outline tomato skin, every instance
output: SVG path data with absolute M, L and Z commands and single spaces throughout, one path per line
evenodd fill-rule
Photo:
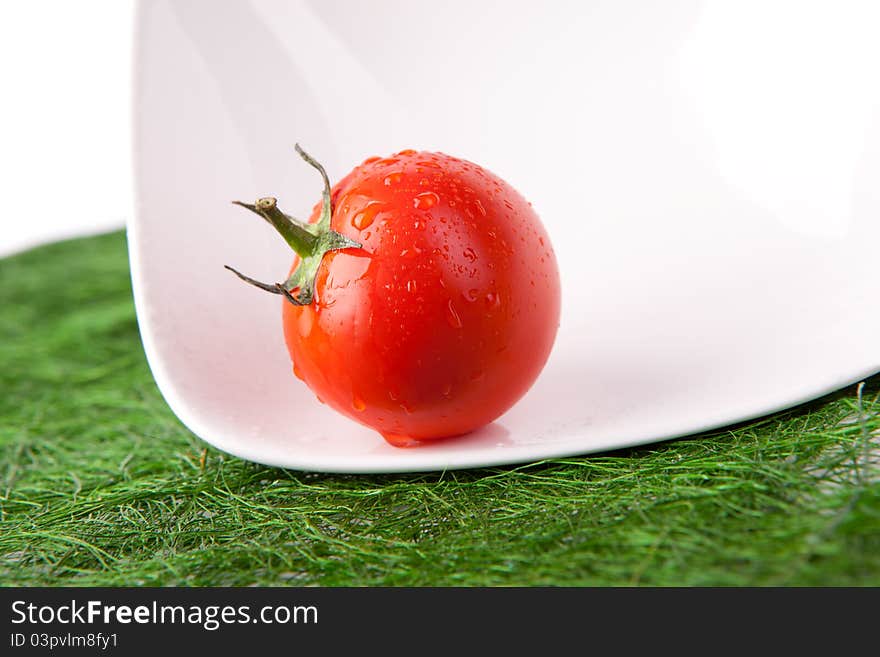
M 559 324 L 560 288 L 558 268 L 548 235 L 531 205 L 505 181 L 475 164 L 443 154 L 406 150 L 384 159 L 369 158 L 333 187 L 331 228 L 363 244 L 361 248 L 326 253 L 315 281 L 316 301 L 301 307 L 284 301 L 282 315 L 285 340 L 297 374 L 323 402 L 352 419 L 382 433 L 393 445 L 463 434 L 491 422 L 510 408 L 533 384 L 550 354 Z M 309 221 L 318 221 L 318 205 Z

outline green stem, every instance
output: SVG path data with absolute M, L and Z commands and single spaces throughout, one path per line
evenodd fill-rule
M 331 195 L 331 188 L 328 176 L 323 166 L 302 149 L 298 143 L 294 145 L 296 151 L 302 158 L 302 159 L 319 171 L 323 181 L 322 202 L 322 211 L 317 225 L 329 228 L 330 219 L 332 214 Z
M 300 257 L 300 262 L 285 283 L 266 284 L 249 277 L 226 265 L 226 267 L 244 281 L 268 292 L 282 295 L 293 305 L 308 305 L 314 298 L 314 283 L 318 268 L 324 256 L 330 251 L 351 248 L 361 248 L 361 244 L 335 231 L 330 228 L 332 212 L 330 181 L 323 167 L 296 143 L 295 150 L 306 162 L 318 170 L 322 177 L 323 183 L 321 216 L 316 224 L 305 224 L 284 213 L 278 208 L 276 198 L 264 197 L 251 204 L 236 201 L 232 202 L 251 211 L 273 226 L 277 231 Z
M 308 231 L 305 224 L 299 222 L 285 214 L 278 208 L 276 199 L 272 197 L 264 197 L 251 204 L 244 203 L 240 201 L 233 201 L 234 204 L 244 207 L 259 215 L 272 225 L 298 255 L 303 258 L 308 257 L 314 253 L 317 241 L 317 237 Z

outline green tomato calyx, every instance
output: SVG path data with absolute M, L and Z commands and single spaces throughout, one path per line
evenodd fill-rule
M 300 262 L 284 283 L 263 283 L 247 276 L 227 265 L 225 267 L 244 281 L 268 292 L 282 295 L 291 303 L 298 306 L 310 304 L 314 300 L 315 290 L 315 279 L 320 265 L 327 252 L 349 248 L 362 248 L 361 244 L 331 229 L 330 222 L 332 214 L 331 191 L 329 179 L 322 165 L 315 160 L 296 143 L 295 148 L 302 159 L 318 170 L 323 179 L 322 206 L 318 222 L 311 224 L 300 221 L 280 210 L 274 197 L 262 197 L 252 204 L 236 201 L 232 202 L 247 209 L 261 217 L 274 228 L 300 257 Z

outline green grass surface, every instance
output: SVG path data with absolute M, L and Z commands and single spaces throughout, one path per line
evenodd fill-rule
M 178 422 L 159 395 L 144 358 L 133 311 L 124 235 L 114 234 L 51 245 L 0 261 L 0 584 L 9 585 L 880 585 L 880 484 L 876 445 L 880 430 L 879 377 L 794 410 L 725 430 L 637 449 L 502 468 L 411 475 L 349 476 L 284 471 L 248 463 L 207 448 Z

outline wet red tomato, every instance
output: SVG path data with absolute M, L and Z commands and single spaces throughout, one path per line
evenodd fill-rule
M 542 370 L 554 342 L 560 315 L 560 282 L 556 260 L 548 235 L 532 206 L 504 180 L 471 162 L 439 153 L 406 150 L 385 159 L 368 158 L 331 189 L 329 227 L 339 243 L 311 258 L 313 281 L 295 274 L 305 265 L 295 259 L 282 312 L 284 336 L 297 374 L 323 402 L 348 417 L 381 433 L 391 444 L 402 445 L 467 433 L 496 419 L 522 397 Z M 323 205 L 314 209 L 308 229 L 318 235 Z M 273 199 L 262 199 L 253 209 L 274 204 Z M 309 285 L 313 287 L 301 299 L 296 295 Z

